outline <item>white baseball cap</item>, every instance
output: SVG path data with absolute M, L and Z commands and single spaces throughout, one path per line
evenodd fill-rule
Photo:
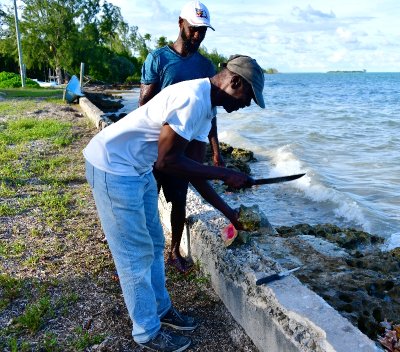
M 206 26 L 210 28 L 215 31 L 215 29 L 211 26 L 210 21 L 210 16 L 209 12 L 207 8 L 204 4 L 199 1 L 190 1 L 184 5 L 181 11 L 180 17 L 188 21 L 189 24 L 196 27 L 201 26 Z

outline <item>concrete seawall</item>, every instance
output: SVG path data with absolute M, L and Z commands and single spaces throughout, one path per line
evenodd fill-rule
M 277 271 L 280 267 L 273 259 L 268 257 L 252 244 L 231 249 L 224 246 L 219 233 L 228 222 L 217 211 L 206 203 L 193 191 L 189 190 L 187 205 L 188 220 L 185 231 L 189 235 L 184 237 L 183 250 L 199 262 L 204 272 L 210 276 L 213 287 L 234 318 L 243 328 L 259 350 L 271 352 L 312 351 L 364 352 L 381 351 L 372 340 L 362 333 L 321 298 L 293 276 L 266 285 L 256 286 L 255 281 L 272 268 Z M 80 98 L 79 102 L 83 110 L 99 130 L 110 124 L 103 116 L 102 111 L 97 108 L 86 98 Z M 166 230 L 170 229 L 169 219 L 170 207 L 161 194 L 159 200 L 160 217 Z
M 189 191 L 187 206 L 188 221 L 185 232 L 190 234 L 190 242 L 186 238 L 183 244 L 183 250 L 189 253 L 194 259 L 199 261 L 204 271 L 210 275 L 213 287 L 236 321 L 241 325 L 260 351 L 277 352 L 288 351 L 336 351 L 341 352 L 358 351 L 367 352 L 380 350 L 372 340 L 362 333 L 321 298 L 293 276 L 266 285 L 256 286 L 255 281 L 262 276 L 262 272 L 271 267 L 276 268 L 276 262 L 259 251 L 256 246 L 248 245 L 231 249 L 224 246 L 220 236 L 220 231 L 228 222 L 193 191 Z M 160 216 L 164 225 L 169 229 L 169 221 L 170 207 L 161 194 L 159 201 Z

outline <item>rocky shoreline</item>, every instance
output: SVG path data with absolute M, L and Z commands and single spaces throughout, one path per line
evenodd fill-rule
M 285 268 L 302 267 L 294 275 L 303 283 L 319 295 L 355 326 L 372 339 L 376 340 L 385 334 L 394 323 L 399 323 L 400 311 L 400 247 L 386 252 L 381 251 L 384 238 L 351 228 L 343 228 L 330 224 L 320 224 L 313 226 L 306 224 L 299 224 L 294 226 L 281 226 L 276 228 L 277 233 L 273 235 L 252 233 L 250 237 L 252 243 L 242 244 L 238 241 L 233 245 L 238 251 L 243 245 L 243 250 L 254 246 Z M 226 162 L 227 166 L 251 174 L 251 163 L 256 160 L 252 152 L 221 143 L 221 152 Z M 220 184 L 219 191 L 223 192 L 227 190 Z M 209 150 L 208 155 L 209 164 L 211 152 Z
M 324 224 L 313 226 L 306 224 L 300 224 L 292 227 L 281 227 L 277 228 L 280 245 L 272 244 L 272 237 L 262 239 L 263 244 L 268 245 L 271 256 L 276 260 L 285 259 L 285 264 L 291 263 L 297 265 L 301 265 L 301 269 L 294 274 L 301 281 L 322 297 L 339 312 L 373 340 L 385 332 L 385 321 L 394 322 L 398 321 L 400 314 L 400 268 L 399 264 L 400 252 L 398 248 L 388 252 L 381 252 L 382 238 L 364 232 L 349 228 L 343 229 L 331 224 Z

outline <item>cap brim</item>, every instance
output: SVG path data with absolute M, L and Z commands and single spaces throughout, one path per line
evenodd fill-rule
M 254 100 L 258 106 L 259 104 L 259 106 L 264 109 L 265 107 L 265 103 L 263 98 L 262 93 L 259 93 L 254 90 L 254 88 L 253 87 L 254 96 Z
M 198 27 L 206 27 L 211 28 L 214 32 L 215 30 L 210 24 L 202 23 L 196 23 L 190 22 L 190 21 L 186 19 L 186 20 L 191 26 Z

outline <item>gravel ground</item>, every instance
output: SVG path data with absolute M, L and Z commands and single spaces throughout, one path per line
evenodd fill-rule
M 58 160 L 58 165 L 46 164 L 43 168 L 55 167 L 50 176 L 34 176 L 20 184 L 7 185 L 2 192 L 2 205 L 8 206 L 14 204 L 18 211 L 10 215 L 1 215 L 0 221 L 0 350 L 7 351 L 138 351 L 143 350 L 135 344 L 130 336 L 131 324 L 123 300 L 119 284 L 113 279 L 114 266 L 102 233 L 91 194 L 84 177 L 84 165 L 81 151 L 96 131 L 83 115 L 77 105 L 69 106 L 55 102 L 36 99 L 28 110 L 21 109 L 19 116 L 40 119 L 49 118 L 72 123 L 73 143 L 65 148 L 55 148 L 47 141 L 34 142 L 25 147 L 25 157 L 12 161 L 12 165 L 16 170 L 30 167 L 34 156 L 42 160 Z M 174 304 L 178 309 L 196 317 L 200 327 L 188 334 L 194 341 L 189 351 L 258 351 L 227 310 L 210 285 L 209 281 L 199 267 L 186 277 L 167 268 L 167 284 Z M 48 210 L 51 205 L 46 201 L 34 204 L 22 202 L 48 193 L 66 197 L 67 214 L 60 212 L 56 217 Z M 0 112 L 0 123 L 12 118 L 5 112 Z M 19 106 L 22 100 L 5 100 Z M 22 209 L 20 204 L 31 204 Z

